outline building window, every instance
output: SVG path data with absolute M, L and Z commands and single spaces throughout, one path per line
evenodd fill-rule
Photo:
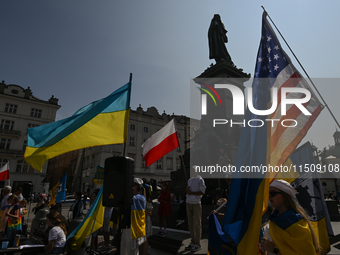
M 34 117 L 41 118 L 42 111 L 43 110 L 39 109 L 32 108 L 31 111 L 31 115 L 29 116 Z
M 193 137 L 193 131 L 190 127 L 189 130 L 189 137 Z
M 130 130 L 135 130 L 135 124 L 130 124 Z
M 130 137 L 130 141 L 129 145 L 132 146 L 136 145 L 134 143 L 134 137 Z
M 0 167 L 3 167 L 8 161 L 8 159 L 2 158 L 0 158 Z
M 148 133 L 148 127 L 144 127 L 144 132 Z
M 146 160 L 145 162 L 144 158 L 142 154 L 142 168 L 146 168 Z
M 91 158 L 91 167 L 93 168 L 95 165 L 95 155 L 92 155 Z
M 21 150 L 25 151 L 27 144 L 27 140 L 24 140 L 23 147 L 23 149 Z
M 156 167 L 156 169 L 162 169 L 162 159 L 158 159 L 160 160 L 157 160 Z
M 28 127 L 27 125 L 28 128 L 33 128 L 38 126 L 40 125 L 36 124 L 28 123 Z
M 34 171 L 34 169 L 28 164 L 23 161 L 25 160 L 19 160 L 17 161 L 16 172 L 25 173 L 33 173 Z
M 178 146 L 176 150 L 178 151 L 176 152 L 181 152 L 180 146 Z
M 173 164 L 173 160 L 171 158 L 167 158 L 167 170 L 172 170 L 173 169 L 173 165 L 171 164 Z
M 5 138 L 0 138 L 0 149 L 9 149 L 10 147 L 10 145 L 11 139 Z
M 15 121 L 6 120 L 3 119 L 1 120 L 0 129 L 10 130 L 13 130 L 14 122 Z
M 177 135 L 178 133 L 178 138 L 180 138 L 180 133 L 178 131 Z
M 17 105 L 11 104 L 6 103 L 5 110 L 5 112 L 12 113 L 16 114 L 17 112 Z
M 176 166 L 178 170 L 181 169 L 181 160 L 180 159 L 176 159 Z

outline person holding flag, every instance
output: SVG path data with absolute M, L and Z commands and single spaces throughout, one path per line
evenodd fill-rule
M 297 192 L 287 181 L 281 180 L 274 180 L 271 184 L 269 190 L 269 199 L 271 204 L 275 209 L 273 213 L 269 216 L 270 221 L 269 226 L 270 236 L 274 242 L 272 242 L 266 237 L 262 237 L 261 242 L 261 248 L 269 252 L 276 254 L 307 254 L 305 255 L 321 254 L 321 251 L 318 240 L 315 234 L 312 226 L 304 210 L 294 199 Z

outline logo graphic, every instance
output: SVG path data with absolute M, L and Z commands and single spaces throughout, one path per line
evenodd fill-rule
M 201 96 L 202 104 L 202 115 L 206 115 L 207 113 L 207 96 L 206 94 L 202 94 Z M 214 88 L 207 84 L 199 82 L 197 82 L 197 83 L 206 87 L 212 91 L 217 97 L 222 107 L 222 102 L 220 97 L 216 90 Z M 217 105 L 216 101 L 215 99 L 211 92 L 206 89 L 200 87 L 196 87 L 200 90 L 205 92 L 211 97 L 215 104 L 216 107 Z
M 270 89 L 271 93 L 271 108 L 266 110 L 255 109 L 253 102 L 253 96 L 252 87 L 247 87 L 247 103 L 249 109 L 252 114 L 263 116 L 268 115 L 274 113 L 279 106 L 281 109 L 281 115 L 287 115 L 287 105 L 294 105 L 305 115 L 312 115 L 306 108 L 306 104 L 310 101 L 311 97 L 311 93 L 308 89 L 299 87 L 283 87 L 278 90 L 278 88 L 274 87 Z M 216 89 L 227 89 L 231 92 L 233 100 L 233 115 L 244 115 L 245 111 L 245 99 L 243 91 L 235 85 L 227 84 L 214 84 Z M 207 115 L 207 103 L 206 94 L 202 94 L 201 98 L 202 100 L 202 115 Z M 215 89 L 207 84 L 199 83 L 205 86 L 214 92 L 218 98 L 222 106 L 221 100 Z M 204 91 L 212 97 L 216 107 L 217 105 L 216 101 L 213 96 L 208 90 L 198 87 L 198 89 Z M 278 94 L 282 94 L 281 95 L 280 99 Z M 300 96 L 304 94 L 304 97 Z
M 62 184 L 63 183 L 59 184 L 55 191 L 55 195 L 56 194 L 62 191 Z

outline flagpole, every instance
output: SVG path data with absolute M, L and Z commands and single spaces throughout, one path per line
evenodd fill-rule
M 128 127 L 126 127 L 127 132 L 126 136 L 126 140 L 123 146 L 123 155 L 121 156 L 125 157 L 126 149 L 127 140 L 128 136 L 127 133 L 128 135 Z M 132 84 L 132 73 L 130 73 L 130 76 L 129 81 L 131 87 Z M 131 108 L 130 106 L 130 110 L 131 112 Z M 128 122 L 129 124 L 129 120 L 128 118 Z M 129 125 L 128 123 L 127 125 Z
M 275 24 L 265 9 L 264 6 L 260 6 L 263 8 L 264 12 L 268 17 L 280 35 L 284 41 L 295 58 L 306 75 L 313 86 L 317 93 L 321 99 L 325 106 L 328 110 L 336 123 L 340 129 L 340 125 L 336 118 L 329 107 L 319 91 L 306 71 L 291 48 L 288 43 L 283 36 L 280 31 Z

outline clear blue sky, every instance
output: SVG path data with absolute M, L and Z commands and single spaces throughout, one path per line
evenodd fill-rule
M 68 117 L 81 107 L 93 101 L 104 97 L 128 81 L 130 72 L 134 73 L 131 106 L 134 110 L 140 103 L 144 109 L 154 106 L 162 113 L 190 115 L 189 102 L 189 93 L 190 79 L 199 75 L 214 61 L 208 59 L 208 47 L 207 32 L 214 13 L 220 14 L 228 33 L 229 41 L 227 47 L 235 65 L 253 76 L 256 57 L 260 39 L 262 10 L 261 5 L 265 6 L 267 11 L 281 31 L 312 78 L 339 78 L 340 63 L 339 58 L 340 33 L 338 27 L 340 23 L 340 0 L 330 0 L 323 2 L 312 0 L 261 1 L 189 0 L 133 0 L 123 1 L 103 0 L 99 1 L 89 0 L 33 0 L 1 0 L 0 5 L 0 80 L 5 80 L 6 84 L 16 84 L 26 88 L 30 86 L 35 96 L 47 100 L 52 94 L 59 99 L 60 109 L 57 114 L 57 119 Z M 333 143 L 332 135 L 335 130 L 335 124 L 325 109 L 310 130 L 307 138 L 320 148 Z M 339 119 L 339 83 L 334 82 L 327 85 L 316 84 Z

